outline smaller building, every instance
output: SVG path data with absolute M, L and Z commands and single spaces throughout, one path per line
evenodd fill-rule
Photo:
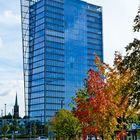
M 16 95 L 15 100 L 15 104 L 14 104 L 12 113 L 8 113 L 8 115 L 4 115 L 3 117 L 3 113 L 1 114 L 0 121 L 0 137 L 1 139 L 2 133 L 1 128 L 5 125 L 3 124 L 8 124 L 9 129 L 7 133 L 9 136 L 9 134 L 13 134 L 13 130 L 16 134 L 25 134 L 29 135 L 29 133 L 32 133 L 33 135 L 32 128 L 36 127 L 37 131 L 37 134 L 41 134 L 45 133 L 43 131 L 43 127 L 44 127 L 41 122 L 37 121 L 33 121 L 29 122 L 29 118 L 26 116 L 22 117 L 24 118 L 20 117 L 19 112 L 19 108 L 17 94 Z M 14 125 L 14 130 L 13 128 Z

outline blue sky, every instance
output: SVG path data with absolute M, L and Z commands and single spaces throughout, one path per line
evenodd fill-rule
M 0 0 L 0 90 L 0 112 L 3 108 L 4 111 L 4 104 L 7 104 L 7 113 L 11 111 L 14 104 L 16 91 L 18 95 L 18 102 L 20 106 L 20 113 L 23 117 L 24 113 L 24 101 L 23 86 L 22 53 L 21 33 L 20 16 L 20 0 Z M 138 7 L 140 3 L 140 0 L 83 0 L 88 1 L 95 4 L 103 6 L 103 18 L 104 52 L 104 61 L 112 65 L 115 50 L 116 51 L 120 51 L 124 55 L 124 48 L 128 43 L 132 41 L 134 37 L 140 37 L 140 35 L 132 32 L 133 20 L 137 12 Z
M 4 104 L 7 104 L 7 114 L 9 111 L 11 112 L 14 103 L 16 92 L 18 93 L 19 100 L 19 104 L 23 106 L 23 85 L 22 62 L 22 51 L 21 42 L 21 38 L 20 11 L 20 1 L 18 0 L 11 1 L 9 0 L 3 1 L 5 0 L 0 0 L 0 90 L 0 112 L 3 108 L 4 111 Z M 23 107 L 22 106 L 22 110 L 19 111 L 23 111 Z

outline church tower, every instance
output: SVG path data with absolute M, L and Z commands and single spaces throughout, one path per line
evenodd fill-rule
M 16 95 L 14 108 L 14 117 L 17 118 L 19 117 L 19 109 L 17 97 L 17 93 Z

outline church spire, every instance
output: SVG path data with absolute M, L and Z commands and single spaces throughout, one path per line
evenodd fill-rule
M 15 102 L 14 109 L 14 117 L 17 118 L 19 117 L 19 108 L 18 104 L 17 93 L 16 94 Z
M 15 104 L 15 106 L 18 106 L 17 94 L 16 92 Z

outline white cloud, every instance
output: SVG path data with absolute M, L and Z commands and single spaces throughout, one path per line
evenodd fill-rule
M 13 25 L 21 23 L 20 22 L 20 16 L 17 14 L 13 13 L 13 11 L 9 10 L 7 10 L 3 12 L 0 16 L 0 24 L 7 25 Z

